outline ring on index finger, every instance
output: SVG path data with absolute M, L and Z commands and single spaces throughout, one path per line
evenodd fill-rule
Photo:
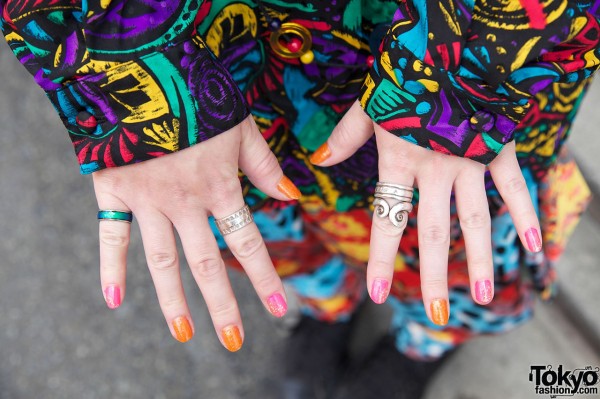
M 253 217 L 251 212 L 248 206 L 244 205 L 241 209 L 223 218 L 215 219 L 216 225 L 219 231 L 223 236 L 234 232 L 240 229 L 253 222 Z
M 373 203 L 376 215 L 381 218 L 388 218 L 395 227 L 402 229 L 406 227 L 408 220 L 408 213 L 413 210 L 412 201 L 414 188 L 404 185 L 385 182 L 377 182 L 374 195 L 375 199 Z

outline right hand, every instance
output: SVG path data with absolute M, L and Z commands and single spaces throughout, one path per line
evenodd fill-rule
M 259 132 L 252 118 L 249 117 L 237 126 L 200 144 L 169 155 L 132 165 L 106 169 L 93 173 L 93 179 L 99 209 L 132 211 L 140 226 L 147 262 L 153 279 L 161 308 L 173 337 L 184 343 L 194 335 L 194 327 L 181 282 L 174 230 L 179 234 L 187 261 L 207 304 L 216 332 L 223 345 L 232 352 L 241 348 L 244 335 L 239 309 L 228 278 L 224 262 L 208 222 L 208 217 L 223 218 L 241 209 L 245 205 L 238 176 L 238 166 L 259 189 L 271 197 L 281 200 L 289 200 L 300 195 L 296 187 L 284 176 L 276 158 Z M 284 288 L 275 270 L 257 226 L 253 223 L 224 237 L 227 244 L 244 269 L 265 307 L 278 317 L 284 316 L 287 308 Z M 130 224 L 118 221 L 102 220 L 99 227 L 101 284 L 109 307 L 117 308 L 125 294 L 126 264 Z

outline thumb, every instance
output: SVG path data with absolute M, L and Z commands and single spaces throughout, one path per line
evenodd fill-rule
M 330 166 L 343 161 L 355 153 L 360 147 L 364 145 L 367 141 L 374 133 L 374 126 L 373 122 L 370 118 L 363 110 L 357 100 L 336 126 L 328 140 L 313 153 L 310 158 L 311 163 L 321 166 Z
M 259 131 L 252 117 L 250 115 L 246 120 L 239 125 L 242 130 L 239 158 L 239 167 L 248 177 L 255 186 L 270 197 L 282 200 L 298 199 L 301 195 L 301 193 L 291 180 L 285 176 L 276 157 L 270 149 L 267 143 Z

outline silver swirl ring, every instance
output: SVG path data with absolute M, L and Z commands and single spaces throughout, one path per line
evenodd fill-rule
M 374 195 L 375 199 L 373 203 L 374 207 L 374 211 L 377 216 L 381 218 L 388 218 L 395 227 L 402 229 L 406 227 L 408 220 L 408 213 L 413 210 L 412 201 L 414 188 L 407 186 L 398 184 L 378 182 L 376 186 Z M 394 204 L 387 201 L 389 200 L 395 200 Z

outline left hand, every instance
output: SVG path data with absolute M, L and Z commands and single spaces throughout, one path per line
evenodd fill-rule
M 449 314 L 447 276 L 450 237 L 450 203 L 451 193 L 454 188 L 458 215 L 465 242 L 472 297 L 478 303 L 484 305 L 493 299 L 494 274 L 491 240 L 491 222 L 484 181 L 486 166 L 472 160 L 443 154 L 426 149 L 394 136 L 373 122 L 356 102 L 339 123 L 326 143 L 310 159 L 320 166 L 328 166 L 339 163 L 349 157 L 375 133 L 379 156 L 379 181 L 409 186 L 418 185 L 420 195 L 417 219 L 422 294 L 428 317 L 438 325 L 447 325 Z M 522 243 L 532 252 L 541 251 L 540 226 L 527 187 L 516 157 L 514 142 L 510 142 L 489 166 L 492 177 L 512 216 Z M 377 303 L 383 303 L 388 296 L 393 274 L 395 260 L 403 230 L 392 225 L 388 219 L 374 216 L 371 231 L 370 252 L 367 270 L 367 284 L 371 298 Z

